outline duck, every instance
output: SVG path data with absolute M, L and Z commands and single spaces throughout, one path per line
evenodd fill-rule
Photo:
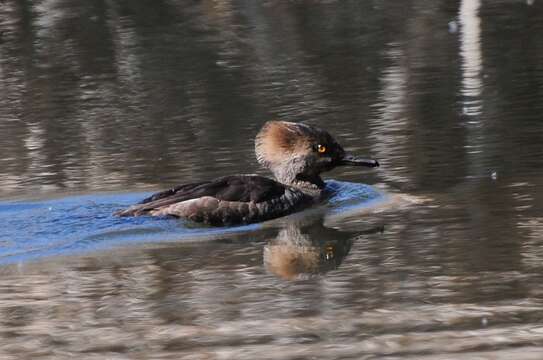
M 138 203 L 115 213 L 119 216 L 171 216 L 214 226 L 234 226 L 261 222 L 285 216 L 300 211 L 323 201 L 327 195 L 325 183 L 320 175 L 339 166 L 355 166 L 373 168 L 380 166 L 377 160 L 360 158 L 346 152 L 343 148 L 327 131 L 305 123 L 275 120 L 266 122 L 255 137 L 255 152 L 258 163 L 272 173 L 274 178 L 251 174 L 244 174 L 224 176 L 213 180 L 184 184 L 149 196 Z

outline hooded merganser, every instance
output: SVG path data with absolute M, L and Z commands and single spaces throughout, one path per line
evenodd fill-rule
M 331 170 L 337 166 L 346 165 L 376 167 L 380 164 L 375 160 L 360 159 L 346 153 L 328 132 L 305 124 L 280 121 L 268 121 L 256 136 L 255 145 L 255 152 L 259 163 L 271 171 L 276 180 L 256 175 L 240 175 L 226 176 L 210 181 L 186 184 L 152 195 L 139 203 L 116 213 L 120 216 L 137 216 L 141 215 L 164 216 L 169 215 L 218 226 L 254 223 L 287 215 L 307 207 L 322 199 L 325 185 L 319 174 Z

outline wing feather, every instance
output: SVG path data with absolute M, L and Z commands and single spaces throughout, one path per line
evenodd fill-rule
M 136 216 L 145 214 L 184 201 L 206 197 L 211 197 L 221 201 L 249 203 L 259 203 L 269 201 L 275 198 L 279 198 L 284 194 L 286 189 L 284 185 L 271 179 L 254 175 L 243 175 L 239 176 L 230 176 L 219 178 L 213 181 L 186 184 L 161 192 L 155 194 L 145 199 L 140 203 L 118 212 L 116 214 L 120 216 Z

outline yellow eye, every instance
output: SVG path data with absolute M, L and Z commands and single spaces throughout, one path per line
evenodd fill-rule
M 318 146 L 317 144 L 317 149 L 318 153 L 325 153 L 327 149 L 326 146 L 319 144 Z

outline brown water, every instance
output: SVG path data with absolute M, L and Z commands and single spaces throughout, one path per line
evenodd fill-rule
M 2 0 L 0 12 L 0 359 L 347 359 L 540 359 L 543 355 L 543 201 L 541 193 L 543 160 L 543 1 L 429 1 L 266 1 Z M 347 168 L 330 173 L 347 194 L 326 208 L 262 225 L 232 229 L 203 230 L 177 220 L 151 219 L 126 220 L 110 217 L 112 212 L 151 191 L 231 173 L 261 173 L 253 154 L 253 139 L 260 126 L 270 118 L 307 122 L 328 129 L 352 152 L 377 158 L 382 168 L 367 173 Z M 365 190 L 380 192 L 378 199 L 366 202 Z

